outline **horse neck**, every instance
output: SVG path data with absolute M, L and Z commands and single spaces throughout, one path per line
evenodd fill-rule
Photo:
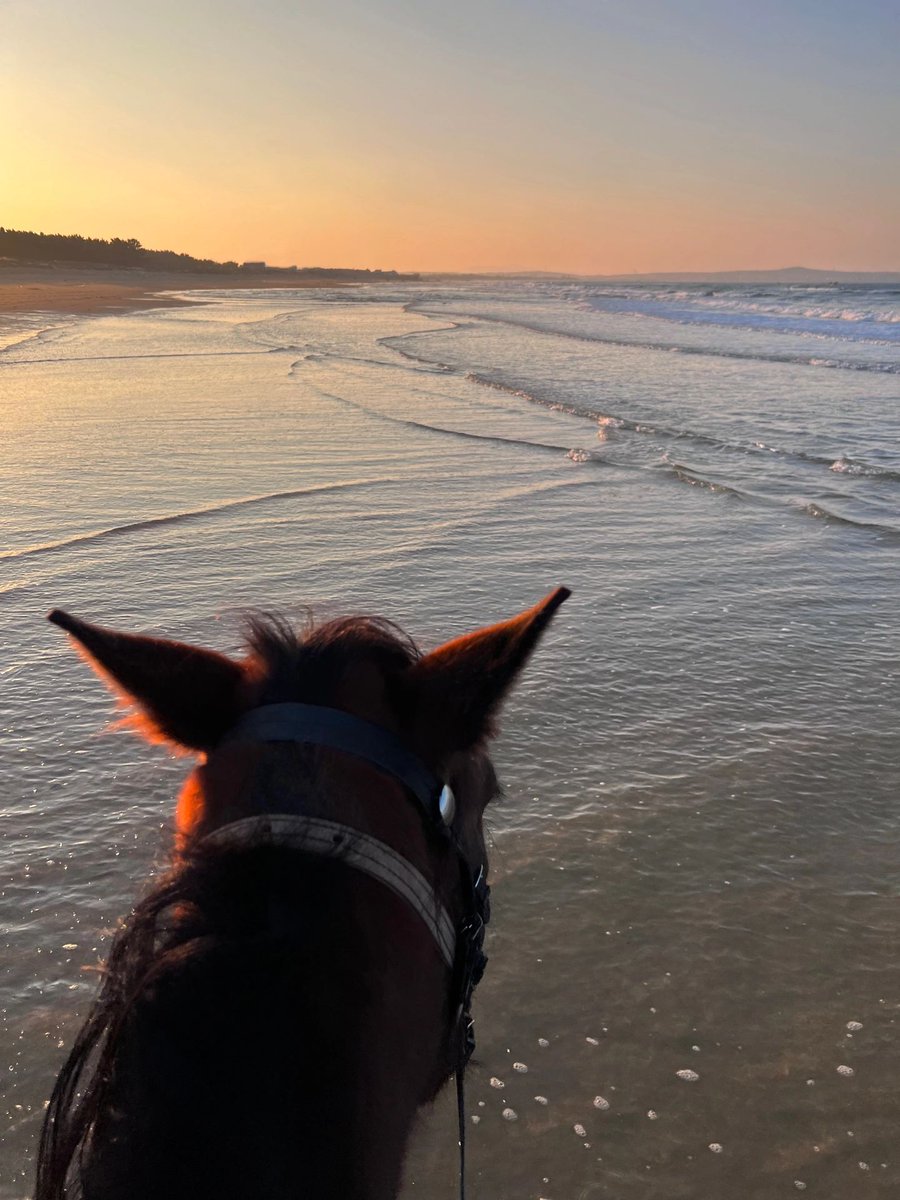
M 418 1105 L 436 1089 L 441 1063 L 446 981 L 441 971 L 421 969 L 435 957 L 431 943 L 418 944 L 417 923 L 384 887 L 348 869 L 316 862 L 304 865 L 306 891 L 319 895 L 319 906 L 305 905 L 306 923 L 297 931 L 296 914 L 270 898 L 266 935 L 225 944 L 212 938 L 178 948 L 171 969 L 159 973 L 129 1021 L 115 1066 L 111 1092 L 94 1137 L 86 1200 L 129 1194 L 135 1200 L 207 1200 L 282 1200 L 310 1195 L 322 1200 L 390 1200 L 398 1191 L 405 1148 Z

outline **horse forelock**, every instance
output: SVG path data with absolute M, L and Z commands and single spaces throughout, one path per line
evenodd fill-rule
M 417 644 L 397 624 L 373 615 L 340 617 L 317 625 L 310 619 L 299 631 L 277 613 L 254 613 L 246 617 L 245 640 L 249 652 L 251 670 L 257 681 L 259 701 L 268 703 L 297 699 L 325 702 L 336 686 L 364 662 L 375 666 L 389 686 L 397 683 L 421 657 Z

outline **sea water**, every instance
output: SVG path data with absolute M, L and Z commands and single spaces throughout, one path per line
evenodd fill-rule
M 92 994 L 113 927 L 163 856 L 184 763 L 107 726 L 113 704 L 42 614 L 56 604 L 94 621 L 238 650 L 242 613 L 258 606 L 298 618 L 367 610 L 394 618 L 426 647 L 526 607 L 559 583 L 575 589 L 509 703 L 495 755 L 507 794 L 488 815 L 495 897 L 488 973 L 477 994 L 478 1055 L 468 1074 L 470 1192 L 475 1198 L 766 1199 L 800 1190 L 832 1200 L 900 1191 L 900 802 L 897 791 L 900 636 L 900 292 L 887 288 L 617 286 L 549 280 L 444 281 L 309 292 L 194 293 L 191 307 L 67 320 L 32 314 L 0 329 L 0 808 L 0 1067 L 0 1198 L 27 1196 L 42 1108 Z M 405 1197 L 452 1198 L 456 1188 L 455 1110 L 449 1094 L 420 1123 L 408 1161 Z

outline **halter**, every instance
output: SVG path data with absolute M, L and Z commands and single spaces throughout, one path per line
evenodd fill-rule
M 453 849 L 459 861 L 464 913 L 457 927 L 428 879 L 391 846 L 348 825 L 315 817 L 287 814 L 267 814 L 241 819 L 216 829 L 203 839 L 210 844 L 234 846 L 258 843 L 292 847 L 318 856 L 334 857 L 374 878 L 403 899 L 429 930 L 443 960 L 452 973 L 452 994 L 457 1014 L 449 1038 L 457 1040 L 456 1075 L 460 1157 L 460 1199 L 465 1200 L 465 1135 L 464 1072 L 476 1045 L 470 1006 L 475 987 L 482 977 L 487 960 L 482 947 L 490 914 L 489 889 L 483 864 L 473 872 L 452 829 L 456 806 L 452 790 L 444 783 L 390 731 L 337 709 L 298 703 L 277 703 L 256 708 L 245 714 L 219 742 L 291 742 L 328 747 L 360 758 L 395 778 L 420 807 L 428 829 Z

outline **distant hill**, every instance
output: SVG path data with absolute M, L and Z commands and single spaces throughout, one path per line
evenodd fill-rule
M 795 284 L 812 286 L 831 283 L 852 284 L 900 284 L 900 272 L 854 272 L 814 269 L 802 267 L 792 267 L 773 270 L 754 270 L 715 272 L 674 272 L 623 275 L 592 276 L 592 278 L 606 282 L 662 282 Z
M 794 267 L 771 270 L 746 270 L 715 272 L 667 272 L 608 275 L 585 275 L 561 272 L 537 271 L 463 273 L 429 272 L 425 278 L 436 280 L 496 279 L 500 280 L 523 279 L 565 282 L 631 283 L 772 284 L 826 285 L 830 283 L 874 285 L 882 284 L 893 285 L 900 284 L 900 272 L 852 272 Z
M 268 267 L 265 263 L 239 264 L 233 261 L 219 262 L 172 251 L 146 249 L 136 238 L 107 240 L 76 235 L 49 234 L 0 228 L 0 257 L 19 263 L 39 264 L 59 263 L 73 266 L 130 268 L 164 272 L 185 272 L 216 275 L 252 273 L 258 275 L 278 277 L 281 282 L 285 275 L 331 279 L 338 281 L 362 281 L 372 279 L 418 279 L 418 275 L 401 275 L 394 271 L 347 268 L 284 268 Z

